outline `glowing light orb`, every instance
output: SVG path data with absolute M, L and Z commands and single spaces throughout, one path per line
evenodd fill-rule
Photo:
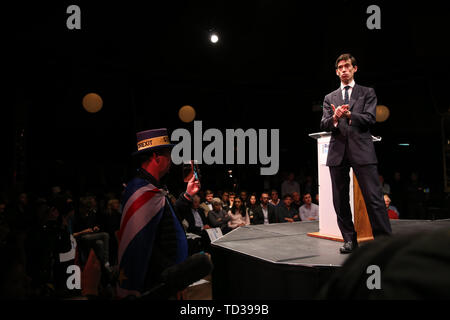
M 196 114 L 195 110 L 192 106 L 188 105 L 185 105 L 179 109 L 178 115 L 181 121 L 185 122 L 186 123 L 192 122 L 195 118 Z
M 383 122 L 387 120 L 390 114 L 389 108 L 383 105 L 378 105 L 376 108 L 376 121 L 379 122 Z
M 95 113 L 101 110 L 103 105 L 103 101 L 101 97 L 98 94 L 94 93 L 90 93 L 88 94 L 87 94 L 83 97 L 82 104 L 85 110 L 90 113 Z

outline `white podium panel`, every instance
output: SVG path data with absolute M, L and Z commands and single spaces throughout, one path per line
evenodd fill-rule
M 323 236 L 328 236 L 331 238 L 343 239 L 337 223 L 337 216 L 333 204 L 333 200 L 331 180 L 329 168 L 326 165 L 327 158 L 331 133 L 323 132 L 311 134 L 309 136 L 317 140 L 318 164 L 319 203 L 319 233 Z M 351 168 L 349 173 L 350 177 L 350 187 L 349 191 L 350 201 L 350 205 L 352 212 L 352 218 L 354 222 L 354 203 L 353 180 L 353 171 Z

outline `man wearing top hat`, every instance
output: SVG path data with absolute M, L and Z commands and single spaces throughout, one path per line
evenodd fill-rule
M 192 198 L 200 189 L 199 181 L 194 177 L 188 182 L 187 189 L 178 199 L 173 208 L 167 197 L 168 192 L 165 186 L 161 185 L 160 180 L 169 171 L 171 164 L 171 150 L 174 145 L 170 143 L 167 128 L 137 132 L 137 151 L 132 154 L 138 158 L 140 166 L 135 177 L 127 184 L 122 200 L 122 214 L 120 228 L 118 233 L 119 247 L 118 255 L 119 265 L 119 282 L 117 290 L 118 297 L 124 297 L 132 295 L 139 296 L 144 292 L 156 286 L 160 281 L 160 274 L 167 268 L 184 261 L 188 255 L 188 245 L 184 230 L 177 216 L 182 216 L 186 210 L 190 209 Z

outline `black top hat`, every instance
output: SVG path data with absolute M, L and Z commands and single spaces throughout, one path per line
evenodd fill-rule
M 167 128 L 161 128 L 159 129 L 154 129 L 143 131 L 136 133 L 137 139 L 137 151 L 132 154 L 133 156 L 142 154 L 151 151 L 158 149 L 165 148 L 173 148 L 175 145 L 170 142 L 168 135 Z

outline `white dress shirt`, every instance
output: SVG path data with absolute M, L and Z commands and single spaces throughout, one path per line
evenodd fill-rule
M 348 85 L 350 88 L 348 90 L 348 96 L 350 102 L 351 95 L 353 90 L 354 85 L 355 87 L 355 82 L 353 79 Z M 347 85 L 346 85 L 341 82 L 341 86 L 340 87 L 342 95 L 343 100 L 345 100 L 345 88 Z M 336 122 L 333 122 L 334 127 L 337 127 L 338 125 L 338 121 L 334 121 Z M 349 123 L 351 124 L 351 119 Z
M 353 88 L 355 85 L 355 81 L 353 80 L 348 84 L 351 87 L 348 90 L 348 92 L 349 102 L 350 100 Z M 343 100 L 345 100 L 345 89 L 344 89 L 347 85 L 346 85 L 341 82 L 341 86 L 340 87 L 342 95 Z

